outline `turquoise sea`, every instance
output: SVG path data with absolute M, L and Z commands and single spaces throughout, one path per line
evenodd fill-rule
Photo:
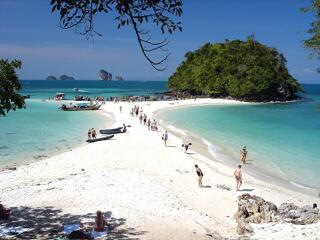
M 302 185 L 320 188 L 320 178 L 318 177 L 320 170 L 320 85 L 304 85 L 306 93 L 302 93 L 304 100 L 292 103 L 240 105 L 234 106 L 207 106 L 183 108 L 162 112 L 162 118 L 167 122 L 190 132 L 206 141 L 214 157 L 221 161 L 239 161 L 239 151 L 245 144 L 249 151 L 249 163 L 261 169 L 266 169 L 282 178 Z M 27 102 L 27 108 L 10 113 L 5 117 L 0 119 L 0 165 L 10 165 L 17 162 L 27 162 L 44 158 L 60 151 L 64 151 L 85 142 L 87 129 L 92 127 L 99 128 L 107 118 L 94 112 L 63 112 L 58 110 L 60 103 L 54 103 L 43 100 L 53 96 L 57 92 L 64 92 L 67 98 L 71 99 L 76 95 L 100 96 L 141 95 L 166 91 L 165 82 L 152 82 L 132 81 L 116 82 L 90 81 L 25 81 L 21 81 L 23 86 L 22 95 L 30 94 L 31 98 Z M 79 88 L 80 92 L 75 93 L 73 88 Z
M 249 152 L 249 163 L 261 169 L 267 170 L 286 180 L 290 181 L 294 184 L 300 186 L 320 188 L 320 179 L 319 175 L 320 169 L 320 85 L 304 85 L 306 93 L 302 94 L 305 98 L 304 100 L 292 103 L 270 104 L 263 104 L 232 106 L 208 106 L 184 108 L 166 111 L 160 116 L 164 121 L 179 127 L 181 129 L 189 131 L 209 142 L 209 147 L 212 154 L 217 160 L 232 160 L 239 163 L 240 156 L 239 151 L 245 144 Z
M 58 92 L 65 92 L 66 98 L 71 99 L 76 95 L 87 95 L 91 97 L 100 96 L 106 97 L 124 95 L 139 95 L 152 93 L 166 90 L 164 82 L 144 82 L 132 81 L 118 82 L 88 81 L 59 81 L 23 80 L 22 83 L 22 89 L 21 94 L 25 95 L 30 94 L 31 98 L 27 100 L 27 108 L 22 110 L 12 111 L 4 117 L 0 117 L 0 165 L 4 166 L 6 165 L 10 166 L 15 163 L 25 163 L 45 158 L 58 152 L 65 151 L 85 142 L 87 130 L 92 127 L 99 129 L 108 118 L 95 112 L 63 112 L 58 109 L 62 103 L 43 101 L 51 98 Z M 79 88 L 80 92 L 75 93 L 73 88 Z

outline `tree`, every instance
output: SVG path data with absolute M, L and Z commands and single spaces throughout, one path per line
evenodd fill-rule
M 281 101 L 295 99 L 298 91 L 302 89 L 299 83 L 290 75 L 286 66 L 286 60 L 284 56 L 275 49 L 264 45 L 260 43 L 251 36 L 245 41 L 236 40 L 213 44 L 208 43 L 193 52 L 187 52 L 185 56 L 185 60 L 179 65 L 175 73 L 169 78 L 168 87 L 177 92 L 186 92 L 193 95 L 207 95 L 217 97 L 225 97 L 230 96 L 236 99 L 251 101 L 272 101 L 276 100 Z
M 17 74 L 16 74 L 15 70 L 21 68 L 21 61 L 17 60 L 12 61 L 1 59 L 0 62 L 0 116 L 5 116 L 5 114 L 11 110 L 16 110 L 16 108 L 21 108 L 25 107 L 24 97 L 18 94 L 18 92 L 21 88 L 18 78 Z
M 312 36 L 308 39 L 304 41 L 304 46 L 312 51 L 312 55 L 318 57 L 316 58 L 320 59 L 320 0 L 312 0 L 311 2 L 311 6 L 302 9 L 303 12 L 310 12 L 314 14 L 315 18 L 315 20 L 310 24 L 310 28 L 306 32 Z
M 118 24 L 118 29 L 124 26 L 131 26 L 133 29 L 137 38 L 139 46 L 144 56 L 156 70 L 160 70 L 161 71 L 167 69 L 163 65 L 169 57 L 169 53 L 165 53 L 165 56 L 159 60 L 154 60 L 150 54 L 155 51 L 159 50 L 164 52 L 168 51 L 164 47 L 170 42 L 166 39 L 159 41 L 155 41 L 151 40 L 150 31 L 145 28 L 149 24 L 153 24 L 160 28 L 162 34 L 167 32 L 171 34 L 177 30 L 182 31 L 181 23 L 177 19 L 182 15 L 182 0 L 51 0 L 52 12 L 58 12 L 60 16 L 60 26 L 65 29 L 74 29 L 81 34 L 87 37 L 92 37 L 95 35 L 101 35 L 94 29 L 94 19 L 97 14 L 110 14 L 111 12 L 115 13 L 115 20 Z

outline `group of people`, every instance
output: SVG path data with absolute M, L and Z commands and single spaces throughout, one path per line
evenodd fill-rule
M 242 184 L 242 178 L 241 165 L 238 165 L 234 172 L 234 176 L 236 181 L 236 190 L 239 191 Z M 198 185 L 201 189 L 203 186 L 202 180 L 204 175 L 202 171 L 197 164 L 193 167 L 195 167 L 197 176 L 198 178 Z
M 94 128 L 90 128 L 92 129 L 89 129 L 87 135 L 88 133 L 88 139 L 96 139 L 96 134 L 97 136 L 96 131 Z
M 139 119 L 140 124 L 145 125 L 147 126 L 149 131 L 157 131 L 158 129 L 157 123 L 155 119 L 151 120 L 150 118 L 148 119 L 147 115 L 144 113 L 142 107 L 136 106 L 136 105 L 131 109 L 130 114 L 131 116 L 135 116 L 140 118 Z

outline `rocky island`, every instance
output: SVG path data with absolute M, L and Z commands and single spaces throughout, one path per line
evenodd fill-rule
M 169 78 L 168 87 L 175 92 L 180 93 L 184 93 L 195 96 L 226 97 L 243 101 L 263 102 L 276 101 L 286 101 L 293 100 L 298 98 L 297 93 L 302 90 L 301 85 L 290 75 L 286 66 L 286 60 L 283 54 L 279 53 L 275 48 L 265 46 L 252 38 L 248 38 L 247 41 L 236 40 L 213 44 L 209 43 L 194 51 L 185 53 L 185 59 L 178 67 L 173 75 Z
M 55 76 L 49 75 L 46 80 L 57 80 L 57 78 Z
M 76 80 L 72 77 L 67 75 L 61 75 L 60 78 L 56 78 L 55 76 L 51 75 L 50 74 L 47 78 L 47 80 Z
M 112 79 L 112 74 L 108 72 L 103 69 L 102 68 L 99 72 L 99 74 L 100 80 L 107 81 L 111 81 Z

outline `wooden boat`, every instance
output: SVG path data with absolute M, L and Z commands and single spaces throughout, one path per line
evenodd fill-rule
M 101 141 L 107 140 L 112 138 L 115 136 L 113 135 L 109 135 L 104 137 L 93 139 L 88 139 L 87 142 L 90 143 Z
M 115 134 L 124 133 L 128 130 L 127 129 L 123 129 L 123 127 L 119 127 L 121 128 L 110 129 L 106 129 L 98 131 L 102 134 Z
M 63 104 L 60 109 L 64 111 L 78 111 L 93 110 L 97 110 L 102 106 L 100 105 L 77 105 L 69 107 L 68 107 L 64 104 Z

